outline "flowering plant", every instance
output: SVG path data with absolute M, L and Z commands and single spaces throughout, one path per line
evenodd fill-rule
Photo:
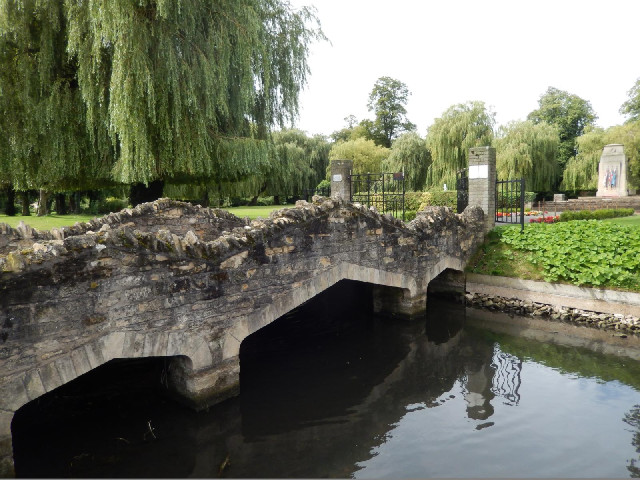
M 554 223 L 559 221 L 561 216 L 557 215 L 555 216 L 551 216 L 535 218 L 532 218 L 528 221 L 531 223 Z

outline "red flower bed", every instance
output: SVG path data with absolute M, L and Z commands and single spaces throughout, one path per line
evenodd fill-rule
M 533 218 L 528 221 L 531 223 L 554 223 L 558 221 L 559 221 L 560 217 L 559 215 L 555 216 L 550 216 L 537 218 Z

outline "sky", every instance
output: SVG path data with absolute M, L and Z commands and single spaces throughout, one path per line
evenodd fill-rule
M 367 110 L 368 97 L 378 77 L 388 76 L 404 82 L 411 93 L 407 105 L 407 118 L 416 125 L 418 133 L 424 137 L 428 127 L 452 105 L 481 100 L 495 113 L 497 126 L 516 120 L 525 120 L 527 115 L 538 107 L 538 99 L 551 86 L 588 100 L 598 117 L 597 126 L 606 127 L 623 123 L 625 118 L 619 114 L 619 108 L 628 98 L 628 92 L 640 75 L 640 28 L 640 0 L 444 0 L 288 0 L 294 8 L 313 5 L 329 42 L 314 43 L 308 59 L 311 74 L 300 98 L 300 115 L 295 126 L 311 134 L 329 134 L 346 126 L 345 117 L 353 114 L 357 119 L 374 118 L 374 113 Z

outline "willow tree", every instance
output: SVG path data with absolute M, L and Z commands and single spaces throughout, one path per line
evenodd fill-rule
M 603 148 L 606 144 L 605 135 L 605 130 L 598 127 L 590 127 L 580 136 L 576 139 L 576 143 L 578 152 L 575 156 L 569 159 L 564 170 L 562 183 L 560 189 L 567 191 L 590 190 L 596 190 L 598 182 L 598 167 Z
M 409 132 L 398 137 L 392 145 L 390 155 L 384 162 L 384 169 L 387 171 L 399 172 L 404 170 L 405 174 L 407 188 L 414 191 L 418 191 L 423 188 L 426 180 L 427 173 L 431 160 L 430 152 L 427 148 L 425 140 L 419 136 L 416 132 Z
M 309 137 L 302 131 L 295 129 L 286 129 L 272 133 L 274 148 L 272 152 L 270 166 L 268 170 L 261 176 L 264 182 L 260 190 L 255 192 L 276 197 L 284 195 L 300 194 L 306 189 L 313 189 L 324 177 L 329 162 L 328 158 L 330 145 L 324 137 L 320 135 Z M 275 197 L 274 201 L 279 201 Z
M 484 102 L 474 101 L 463 104 L 453 105 L 445 111 L 441 117 L 436 119 L 428 130 L 426 139 L 432 158 L 432 163 L 429 169 L 427 180 L 429 186 L 455 185 L 456 171 L 468 167 L 468 152 L 471 147 L 482 146 L 491 146 L 493 139 L 493 129 L 495 122 L 495 115 L 491 110 L 486 108 Z
M 535 124 L 530 121 L 512 122 L 499 129 L 495 143 L 497 176 L 501 179 L 509 179 L 524 178 L 526 187 L 528 191 L 544 192 L 551 191 L 555 188 L 560 173 L 557 157 L 559 141 L 559 136 L 556 127 L 543 123 Z
M 155 180 L 228 182 L 241 180 L 268 165 L 270 130 L 273 126 L 292 122 L 298 112 L 298 94 L 308 75 L 307 55 L 311 41 L 324 38 L 312 9 L 294 10 L 285 0 L 232 0 L 218 3 L 205 0 L 96 0 L 74 1 L 0 0 L 0 39 L 11 44 L 15 66 L 2 65 L 0 69 L 13 68 L 12 75 L 23 91 L 13 110 L 17 113 L 11 132 L 25 132 L 12 154 L 24 167 L 16 173 L 36 185 L 44 180 L 43 165 L 70 172 L 78 162 L 90 165 L 91 171 L 104 167 L 110 180 L 127 184 L 148 183 Z M 27 152 L 29 144 L 39 147 Z
M 19 190 L 41 188 L 41 192 L 79 188 L 88 188 L 109 180 L 110 166 L 93 149 L 86 127 L 85 105 L 76 78 L 76 61 L 67 53 L 67 25 L 63 1 L 44 2 L 32 0 L 15 1 L 0 0 L 0 123 L 4 144 L 0 150 L 0 167 L 8 172 L 7 183 Z

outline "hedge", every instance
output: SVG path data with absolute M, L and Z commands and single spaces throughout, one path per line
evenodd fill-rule
M 591 211 L 587 210 L 571 211 L 565 211 L 560 214 L 560 221 L 563 222 L 574 220 L 598 220 L 612 218 L 631 216 L 635 213 L 633 208 L 621 208 L 619 209 L 602 209 Z

